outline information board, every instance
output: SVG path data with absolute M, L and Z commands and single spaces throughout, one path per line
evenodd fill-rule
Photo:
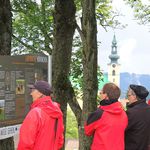
M 33 83 L 38 80 L 43 80 L 47 81 L 48 79 L 48 56 L 47 56 L 43 54 L 41 55 L 32 55 L 12 56 L 0 56 L 0 127 L 5 134 L 4 129 L 6 129 L 6 127 L 13 127 L 18 124 L 21 124 L 24 118 L 28 112 L 30 108 L 30 104 L 32 103 L 32 98 L 30 95 L 30 89 L 26 86 Z M 0 136 L 2 137 L 1 133 L 0 131 Z

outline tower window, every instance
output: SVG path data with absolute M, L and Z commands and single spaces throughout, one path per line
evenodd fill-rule
M 115 79 L 113 77 L 113 81 L 115 84 Z
M 112 64 L 112 67 L 115 68 L 117 66 L 114 64 Z
M 112 73 L 113 76 L 115 76 L 115 70 L 113 70 Z

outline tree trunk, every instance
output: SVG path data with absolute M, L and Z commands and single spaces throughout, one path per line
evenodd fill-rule
M 10 1 L 8 0 L 0 0 L 0 55 L 10 55 L 11 51 L 11 43 L 12 27 L 12 17 L 11 8 Z
M 8 0 L 0 0 L 0 55 L 10 55 L 11 53 L 11 43 L 12 27 L 12 17 L 10 1 Z M 8 138 L 3 140 L 0 140 L 0 150 L 14 150 L 14 144 L 13 137 Z
M 73 37 L 75 29 L 75 11 L 76 13 L 75 5 L 73 0 L 55 0 L 55 4 L 54 21 L 54 49 L 52 52 L 52 66 L 53 70 L 52 75 L 52 83 L 54 94 L 54 96 L 59 103 L 60 103 L 64 116 L 64 124 L 66 124 L 66 120 L 67 104 L 68 99 L 67 94 L 68 96 L 69 80 L 69 75 L 71 59 L 72 45 Z
M 0 150 L 14 150 L 14 144 L 13 137 L 8 138 L 3 140 L 0 140 Z
M 86 121 L 88 114 L 96 109 L 97 103 L 96 105 L 97 95 L 97 90 L 98 86 L 97 77 L 97 38 L 96 33 L 97 35 L 97 29 L 95 11 L 95 0 L 82 0 L 82 30 L 83 36 L 82 40 L 83 44 L 83 83 L 84 81 L 83 90 L 83 107 L 81 125 L 79 134 L 80 140 L 79 149 L 82 150 L 89 150 L 92 141 L 91 139 L 93 138 L 87 138 L 84 134 L 84 122 Z

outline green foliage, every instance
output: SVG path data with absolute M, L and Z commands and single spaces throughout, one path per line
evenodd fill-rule
M 75 36 L 74 43 L 74 48 L 72 52 L 71 62 L 70 73 L 70 79 L 72 83 L 74 88 L 77 89 L 82 89 L 83 81 L 83 72 L 82 57 L 82 51 L 80 38 L 77 36 L 76 38 Z
M 104 27 L 105 31 L 107 27 L 111 27 L 115 29 L 117 28 L 118 29 L 122 29 L 126 27 L 126 25 L 121 24 L 117 18 L 118 16 L 122 16 L 121 15 L 119 12 L 115 11 L 112 10 L 112 0 L 96 0 L 96 16 L 97 20 L 102 27 Z M 81 1 L 79 0 L 75 0 L 76 7 L 78 12 L 80 12 L 81 8 L 82 9 L 81 5 Z
M 96 15 L 97 19 L 102 27 L 104 27 L 105 30 L 107 26 L 108 27 L 112 27 L 114 29 L 120 28 L 119 29 L 125 28 L 126 25 L 121 24 L 118 20 L 119 19 L 115 19 L 119 16 L 121 16 L 121 14 L 119 12 L 115 11 L 112 10 L 112 1 L 110 0 L 97 0 Z
M 74 46 L 71 59 L 70 74 L 70 79 L 73 86 L 75 90 L 75 91 L 82 90 L 83 86 L 83 71 L 82 56 L 82 50 L 81 41 L 79 36 L 76 36 L 74 39 L 74 41 L 73 46 Z M 97 69 L 98 84 L 100 84 L 101 81 L 103 81 L 103 75 L 102 77 L 103 73 L 101 71 L 99 65 Z
M 136 19 L 137 19 L 139 24 L 149 25 L 150 23 L 150 2 L 146 4 L 145 2 L 144 4 L 142 0 L 123 0 L 127 3 L 125 4 L 128 4 L 132 7 L 134 11 L 134 15 Z
M 75 0 L 76 7 L 77 11 L 81 10 L 81 0 Z
M 99 65 L 97 71 L 98 84 L 98 88 L 100 86 L 101 82 L 104 82 L 104 76 L 101 70 L 100 69 Z
M 67 117 L 66 132 L 66 138 L 69 139 L 77 139 L 78 137 L 78 133 L 77 122 L 75 117 L 72 111 L 70 110 L 69 109 L 67 113 Z
M 46 52 L 51 53 L 52 46 L 53 32 L 53 19 L 52 15 L 53 7 L 53 3 L 48 0 L 43 0 L 41 4 L 37 4 L 35 1 L 29 0 L 13 0 L 12 4 L 13 12 L 13 36 L 12 43 L 13 53 L 17 54 L 20 53 L 25 53 L 29 52 L 34 53 L 41 52 L 41 50 L 48 51 Z
M 54 0 L 48 1 L 50 0 L 42 0 L 40 5 L 35 2 L 37 1 L 27 0 L 13 0 L 12 2 L 13 18 L 13 31 L 12 46 L 13 54 L 30 53 L 37 53 L 43 51 L 41 50 L 46 51 L 51 54 L 53 47 L 53 18 Z M 111 1 L 109 0 L 97 0 L 96 3 L 97 9 L 96 14 L 101 26 L 105 27 L 108 26 L 113 26 L 115 29 L 116 24 L 119 24 L 117 20 L 113 20 L 114 16 L 118 16 L 112 12 Z M 80 12 L 81 8 L 81 1 L 79 0 L 75 0 L 75 3 L 77 8 L 77 12 Z M 79 43 L 75 43 L 79 45 L 78 49 L 81 49 L 81 40 Z M 74 41 L 77 42 L 77 40 Z
M 108 24 L 109 20 L 108 22 L 107 19 L 110 19 L 111 18 L 111 14 L 112 8 L 110 1 L 106 0 L 108 1 L 102 1 L 99 3 L 98 3 L 96 11 L 97 17 L 97 18 L 100 22 L 101 25 L 105 26 L 106 22 L 107 21 Z

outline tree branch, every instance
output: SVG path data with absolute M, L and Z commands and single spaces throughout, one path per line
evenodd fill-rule
M 69 80 L 69 85 L 68 100 L 69 106 L 70 106 L 73 112 L 76 117 L 78 123 L 78 127 L 79 125 L 80 127 L 81 119 L 82 110 L 76 98 L 75 93 L 70 81 Z
M 22 41 L 17 37 L 13 34 L 12 33 L 12 37 L 20 43 L 27 48 L 32 49 L 30 50 L 36 51 L 36 49 L 30 45 L 27 44 Z
M 76 22 L 76 28 L 81 38 L 82 42 L 83 42 L 85 38 L 84 39 L 84 35 L 78 24 Z

